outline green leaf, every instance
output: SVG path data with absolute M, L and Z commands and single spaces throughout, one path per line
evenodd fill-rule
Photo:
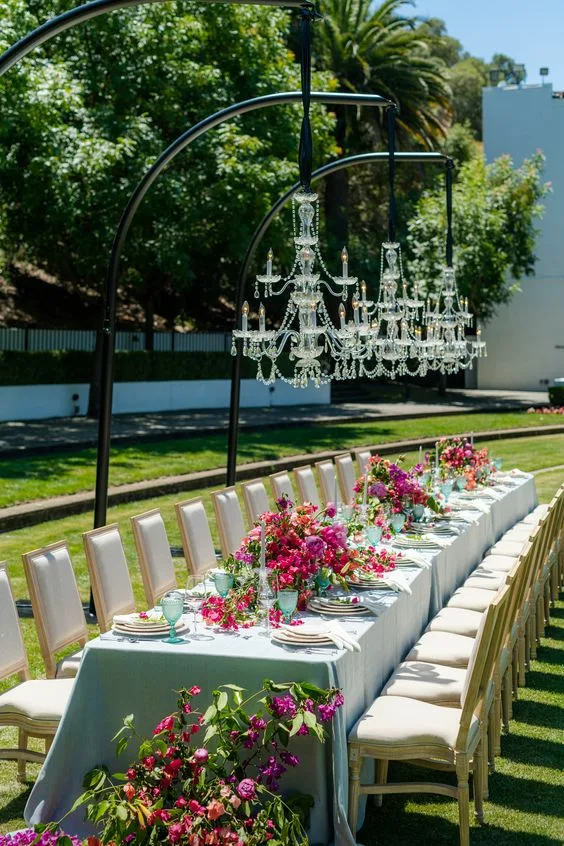
M 204 746 L 208 743 L 210 739 L 218 733 L 218 729 L 217 725 L 211 724 L 213 725 L 209 725 L 204 736 Z
M 217 716 L 218 710 L 216 706 L 212 704 L 209 706 L 204 714 L 203 719 L 204 723 L 208 723 L 212 720 Z
M 216 705 L 218 711 L 223 711 L 227 707 L 228 701 L 228 696 L 226 692 L 222 691 L 219 695 Z
M 238 686 L 234 684 L 224 684 L 220 686 L 223 688 L 227 688 L 234 691 L 240 692 L 244 692 L 245 688 Z
M 128 817 L 128 812 L 127 807 L 123 804 L 118 804 L 116 807 L 116 814 L 118 818 L 122 821 L 126 821 Z
M 304 715 L 300 712 L 293 718 L 291 729 L 289 735 L 291 737 L 295 735 L 304 723 Z
M 313 728 L 317 724 L 317 720 L 315 714 L 309 711 L 305 711 L 303 715 L 304 721 L 309 728 Z

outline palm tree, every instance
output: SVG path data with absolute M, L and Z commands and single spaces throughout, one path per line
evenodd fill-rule
M 432 55 L 425 35 L 415 29 L 416 21 L 398 14 L 399 7 L 405 5 L 405 0 L 385 0 L 373 11 L 370 0 L 324 0 L 322 7 L 324 18 L 315 32 L 318 67 L 332 72 L 338 82 L 339 91 L 380 94 L 394 101 L 399 109 L 397 124 L 398 138 L 424 149 L 433 148 L 444 136 L 450 122 L 451 106 L 451 93 L 446 80 L 445 66 L 442 60 Z M 336 106 L 336 142 L 343 153 L 365 152 L 382 144 L 382 116 L 374 109 L 355 110 Z M 348 173 L 341 171 L 327 179 L 325 199 L 329 230 L 340 244 L 347 240 L 347 225 Z

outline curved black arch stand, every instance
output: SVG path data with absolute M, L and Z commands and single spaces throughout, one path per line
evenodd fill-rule
M 236 342 L 237 353 L 233 360 L 231 384 L 226 484 L 230 486 L 236 483 L 236 468 L 239 425 L 241 366 L 242 359 L 241 342 Z M 249 267 L 259 243 L 272 221 L 298 188 L 298 181 L 280 197 L 265 216 L 255 231 L 249 245 L 238 275 L 236 302 L 236 326 L 238 323 L 244 300 Z M 433 152 L 425 153 L 396 152 L 393 156 L 396 162 L 406 162 L 428 164 L 444 164 L 446 172 L 446 194 L 447 216 L 446 261 L 448 266 L 452 266 L 452 175 L 454 164 L 451 158 L 443 154 Z M 389 152 L 373 152 L 343 158 L 326 164 L 312 173 L 311 182 L 317 181 L 334 172 L 356 166 L 377 163 L 388 162 L 390 156 Z

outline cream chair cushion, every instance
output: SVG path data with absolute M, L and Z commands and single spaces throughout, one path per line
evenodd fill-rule
M 188 562 L 194 573 L 200 573 L 216 566 L 216 555 L 208 520 L 202 500 L 198 498 L 177 504 L 176 508 L 178 521 L 186 548 L 185 552 Z
M 301 502 L 308 502 L 319 508 L 321 507 L 321 503 L 314 474 L 311 466 L 297 467 L 294 472 Z
M 491 571 L 508 572 L 515 566 L 515 559 L 509 556 L 493 554 L 488 554 L 482 561 L 480 566 L 481 566 Z
M 500 540 L 489 550 L 490 554 L 509 556 L 515 558 L 520 556 L 524 547 L 524 542 L 518 541 L 510 541 Z
M 341 491 L 344 501 L 348 503 L 352 500 L 354 493 L 354 486 L 356 482 L 356 474 L 354 464 L 350 454 L 346 454 L 335 457 L 335 464 L 340 483 Z
M 334 464 L 329 460 L 316 463 L 317 470 L 323 499 L 326 505 L 329 502 L 335 502 L 336 497 L 339 497 L 336 482 L 336 476 Z
M 521 522 L 527 524 L 534 526 L 539 523 L 541 519 L 545 516 L 549 508 L 548 504 L 541 504 L 535 508 L 532 512 L 527 515 Z
M 366 746 L 383 747 L 391 752 L 406 747 L 412 748 L 434 746 L 454 747 L 458 736 L 461 713 L 460 708 L 448 708 L 413 699 L 396 696 L 383 696 L 377 698 L 367 710 L 353 728 L 348 741 Z M 477 716 L 472 716 L 469 733 L 469 743 L 479 733 L 479 722 Z
M 448 602 L 446 607 L 466 609 L 480 612 L 484 612 L 491 603 L 495 597 L 495 592 L 482 588 L 463 587 L 456 590 Z
M 225 556 L 235 553 L 239 547 L 246 533 L 242 512 L 236 492 L 233 487 L 213 493 L 213 497 L 214 505 L 222 539 L 222 551 Z
M 525 525 L 516 525 L 505 533 L 500 540 L 507 541 L 526 542 L 530 538 L 532 530 L 531 526 Z
M 73 678 L 77 675 L 83 655 L 83 649 L 80 649 L 57 662 L 56 669 L 56 679 L 64 679 Z
M 421 662 L 445 665 L 451 667 L 465 668 L 468 664 L 474 643 L 473 638 L 448 632 L 436 631 L 429 631 L 422 635 L 405 658 L 407 662 Z
M 268 497 L 264 483 L 260 478 L 243 484 L 243 492 L 250 523 L 255 523 L 259 518 L 260 515 L 270 510 Z
M 285 497 L 295 503 L 296 499 L 289 473 L 282 471 L 270 476 L 273 494 L 275 501 Z
M 371 450 L 356 450 L 356 457 L 358 465 L 359 473 L 360 475 L 364 475 L 368 463 L 371 457 Z
M 462 690 L 467 671 L 463 668 L 418 661 L 407 661 L 400 664 L 382 691 L 382 696 L 397 696 L 417 699 L 438 705 L 460 707 Z
M 41 679 L 26 681 L 17 685 L 0 695 L 0 723 L 9 724 L 12 718 L 16 723 L 19 717 L 24 717 L 31 721 L 56 727 L 63 715 L 74 683 L 73 679 Z
M 27 659 L 16 608 L 12 595 L 7 571 L 0 565 L 0 679 L 5 678 L 27 667 Z
M 107 531 L 103 531 L 98 534 L 86 535 L 85 540 L 90 548 L 93 560 L 92 564 L 96 568 L 99 587 L 104 603 L 106 620 L 110 622 L 115 614 L 126 613 L 135 610 L 135 601 L 129 572 L 118 528 L 110 527 Z
M 49 648 L 52 653 L 66 645 L 79 640 L 87 635 L 84 613 L 67 545 L 60 545 L 28 557 L 29 566 L 33 571 L 33 577 L 37 586 L 38 600 L 41 606 L 41 614 Z
M 438 613 L 428 626 L 427 631 L 448 631 L 474 638 L 476 635 L 482 620 L 483 614 L 479 612 L 467 609 L 452 607 L 447 607 L 438 612 Z
M 177 585 L 173 560 L 171 555 L 169 542 L 161 511 L 155 510 L 132 518 L 136 543 L 140 547 L 139 554 L 142 565 L 142 574 L 148 602 L 155 601 Z
M 463 586 L 470 588 L 476 588 L 496 591 L 505 584 L 507 576 L 506 572 L 496 572 L 480 566 L 474 572 L 465 582 Z

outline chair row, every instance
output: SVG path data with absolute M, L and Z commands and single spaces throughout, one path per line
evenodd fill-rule
M 483 819 L 483 799 L 488 797 L 488 774 L 495 769 L 495 757 L 501 753 L 501 725 L 509 732 L 512 700 L 518 697 L 518 687 L 526 682 L 526 672 L 559 589 L 564 585 L 562 542 L 564 522 L 564 485 L 548 506 L 541 506 L 507 532 L 437 615 L 392 676 L 381 693 L 356 724 L 349 737 L 349 819 L 352 830 L 356 830 L 360 795 L 375 794 L 378 805 L 387 793 L 437 793 L 458 799 L 461 846 L 469 844 L 469 777 L 472 773 L 475 814 L 480 823 Z M 399 761 L 456 772 L 456 785 L 412 782 L 400 783 L 387 782 L 389 761 Z M 360 770 L 366 758 L 376 760 L 376 783 L 360 785 Z

